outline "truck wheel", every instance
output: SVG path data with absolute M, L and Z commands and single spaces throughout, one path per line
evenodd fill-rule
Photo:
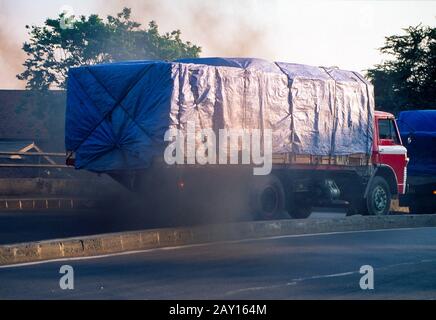
M 384 178 L 379 176 L 375 176 L 370 186 L 366 201 L 368 215 L 387 215 L 390 209 L 391 201 L 391 194 L 390 189 L 388 184 Z
M 358 215 L 359 214 L 364 215 L 368 215 L 368 211 L 365 199 L 361 198 L 362 199 L 356 199 L 349 201 L 349 205 L 346 211 L 346 216 Z
M 312 207 L 310 204 L 301 202 L 297 202 L 291 207 L 287 209 L 288 213 L 292 218 L 297 219 L 305 219 L 309 217 L 311 215 L 312 211 Z
M 256 176 L 251 187 L 251 206 L 253 214 L 256 219 L 263 219 L 265 220 L 282 218 L 285 205 L 285 195 L 283 186 L 280 180 L 275 175 L 269 175 L 267 176 Z

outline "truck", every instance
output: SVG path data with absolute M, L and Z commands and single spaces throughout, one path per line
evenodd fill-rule
M 410 162 L 407 169 L 408 175 L 406 194 L 401 195 L 399 205 L 409 207 L 409 212 L 413 214 L 430 214 L 436 212 L 436 110 L 412 110 L 399 112 L 398 123 L 402 139 L 408 151 Z
M 199 58 L 170 61 L 133 61 L 72 68 L 68 76 L 65 143 L 67 152 L 66 163 L 75 167 L 109 175 L 152 205 L 172 203 L 176 209 L 197 207 L 197 200 L 202 200 L 204 211 L 219 207 L 218 214 L 237 208 L 259 219 L 306 218 L 310 215 L 314 206 L 329 206 L 342 202 L 348 204 L 347 214 L 384 215 L 389 213 L 391 199 L 405 193 L 406 182 L 407 150 L 402 144 L 395 118 L 392 114 L 375 110 L 373 88 L 369 82 L 356 72 L 324 67 L 319 67 L 249 58 Z M 222 139 L 221 130 L 238 132 L 235 144 L 231 145 L 226 135 L 224 149 L 216 145 L 211 137 Z M 194 146 L 190 156 L 188 150 L 190 123 L 195 132 L 191 140 Z M 261 149 L 255 162 L 255 136 L 259 139 Z M 209 137 L 198 133 L 196 129 L 209 131 Z M 196 157 L 201 148 L 204 157 Z

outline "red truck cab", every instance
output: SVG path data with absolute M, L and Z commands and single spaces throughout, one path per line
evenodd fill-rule
M 358 182 L 355 186 L 348 184 L 343 185 L 341 191 L 352 195 L 345 199 L 350 203 L 347 214 L 351 215 L 360 213 L 366 215 L 379 215 L 388 214 L 390 207 L 392 198 L 396 198 L 405 193 L 406 186 L 407 166 L 408 162 L 407 149 L 403 146 L 396 121 L 394 115 L 386 112 L 379 111 L 375 111 L 374 120 L 374 127 L 371 158 L 372 166 L 370 166 L 371 172 L 365 175 L 361 175 L 364 187 L 363 196 L 359 191 Z
M 375 114 L 374 135 L 372 157 L 373 164 L 378 168 L 385 168 L 390 174 L 390 180 L 394 179 L 395 184 L 397 187 L 397 194 L 404 194 L 405 192 L 407 173 L 407 165 L 408 161 L 407 154 L 407 149 L 402 144 L 401 138 L 397 124 L 393 115 L 389 113 L 380 111 L 376 111 Z

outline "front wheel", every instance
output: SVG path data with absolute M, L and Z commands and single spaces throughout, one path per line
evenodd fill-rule
M 370 215 L 386 215 L 389 213 L 391 202 L 391 194 L 390 189 L 388 184 L 384 178 L 379 176 L 377 176 L 372 180 L 366 200 L 367 214 Z

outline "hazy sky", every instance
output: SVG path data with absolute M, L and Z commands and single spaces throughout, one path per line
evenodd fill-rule
M 70 6 L 76 15 L 96 13 L 104 16 L 117 13 L 125 6 L 132 8 L 134 18 L 145 25 L 151 20 L 156 20 L 162 32 L 181 29 L 183 38 L 203 47 L 202 56 L 244 56 L 265 58 L 271 60 L 340 67 L 357 71 L 362 71 L 382 61 L 384 57 L 376 50 L 383 45 L 385 36 L 401 33 L 403 28 L 421 23 L 432 26 L 436 25 L 436 1 L 406 1 L 368 0 L 364 1 L 346 0 L 339 1 L 329 0 L 320 1 L 262 0 L 129 0 L 0 0 L 0 88 L 23 88 L 25 84 L 15 78 L 15 74 L 23 71 L 21 65 L 25 58 L 21 50 L 22 43 L 27 39 L 25 25 L 42 24 L 46 17 L 56 17 L 63 6 Z

